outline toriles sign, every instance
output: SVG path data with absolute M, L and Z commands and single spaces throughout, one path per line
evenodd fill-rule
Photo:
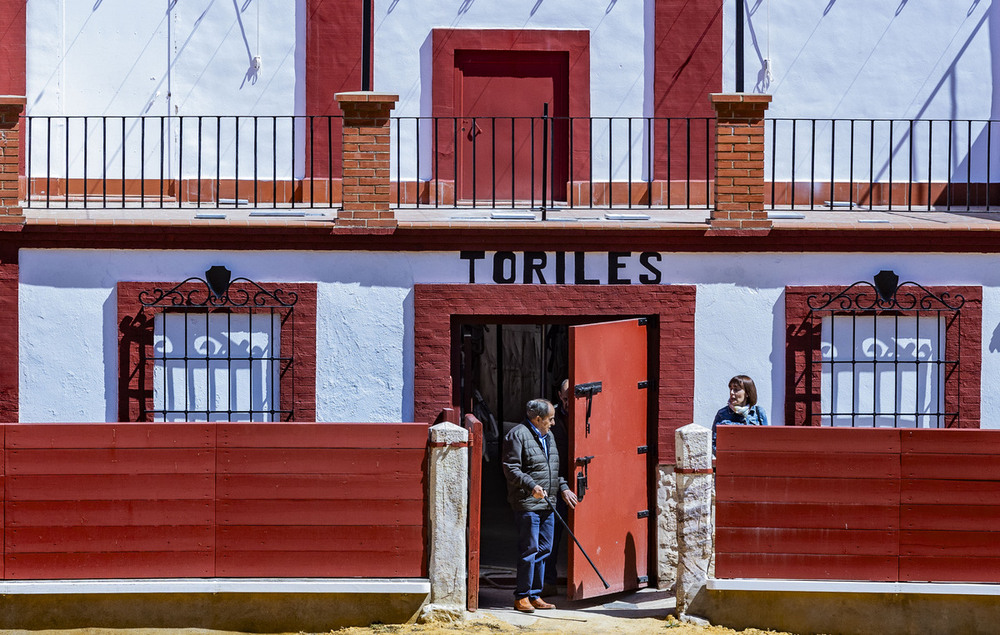
M 507 251 L 488 252 L 482 251 L 461 251 L 460 258 L 468 262 L 469 283 L 488 282 L 499 284 L 587 284 L 591 285 L 610 284 L 660 284 L 662 276 L 658 266 L 663 256 L 658 252 L 554 252 L 532 251 L 519 252 Z

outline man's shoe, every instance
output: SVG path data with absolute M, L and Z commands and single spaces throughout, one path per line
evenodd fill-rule
M 554 609 L 555 605 L 551 603 L 545 601 L 540 598 L 536 598 L 531 600 L 530 601 L 530 605 L 536 609 L 545 610 L 550 609 Z
M 532 613 L 536 610 L 531 600 L 527 597 L 523 597 L 516 600 L 514 604 L 514 608 L 518 611 L 526 613 Z

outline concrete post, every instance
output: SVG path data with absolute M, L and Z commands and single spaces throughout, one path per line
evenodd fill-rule
M 423 610 L 420 618 L 424 621 L 436 620 L 455 621 L 464 619 L 467 599 L 467 550 L 469 435 L 467 430 L 450 422 L 444 422 L 430 427 L 429 478 L 429 502 L 430 548 L 428 572 L 431 585 L 430 602 Z
M 0 224 L 24 222 L 23 210 L 20 205 L 20 185 L 19 180 L 21 156 L 21 146 L 19 122 L 26 103 L 26 98 L 22 96 L 0 96 Z
M 390 114 L 398 100 L 398 95 L 367 92 L 336 93 L 335 98 L 344 113 L 342 154 L 343 158 L 343 206 L 335 221 L 335 228 L 347 228 L 371 231 L 391 231 L 398 225 L 394 213 L 390 208 Z
M 704 587 L 708 578 L 713 546 L 712 496 L 714 487 L 711 460 L 711 429 L 695 424 L 690 424 L 677 430 L 675 434 L 677 493 L 677 512 L 678 560 L 676 594 L 677 610 L 679 615 L 684 615 L 697 595 Z
M 739 94 L 711 94 L 710 99 L 716 111 L 715 194 L 715 204 L 710 216 L 711 229 L 729 229 L 767 231 L 773 226 L 764 208 L 764 114 L 771 100 L 771 95 Z
M 674 587 L 676 583 L 678 567 L 677 522 L 677 479 L 674 465 L 658 465 L 657 472 L 657 573 L 658 588 L 666 590 Z

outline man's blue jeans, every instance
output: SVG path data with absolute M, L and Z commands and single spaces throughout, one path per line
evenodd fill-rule
M 516 584 L 514 595 L 516 599 L 527 597 L 534 599 L 540 597 L 544 580 L 545 562 L 552 548 L 555 519 L 551 511 L 535 512 L 515 512 L 518 535 L 518 553 Z

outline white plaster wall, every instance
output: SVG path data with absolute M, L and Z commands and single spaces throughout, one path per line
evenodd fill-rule
M 995 126 L 988 132 L 984 121 L 951 129 L 941 122 L 931 134 L 924 123 L 909 134 L 908 119 L 987 119 L 1000 117 L 998 49 L 1000 45 L 1000 5 L 979 0 L 936 2 L 841 0 L 802 2 L 795 0 L 757 0 L 746 4 L 744 90 L 773 94 L 769 118 L 824 118 L 897 119 L 892 144 L 893 182 L 904 182 L 910 177 L 910 143 L 914 152 L 913 179 L 947 181 L 949 162 L 956 180 L 986 180 L 986 139 L 1000 131 Z M 855 181 L 889 181 L 889 122 L 879 124 L 874 134 L 864 126 L 855 130 L 856 159 L 853 166 Z M 838 148 L 835 179 L 850 179 L 850 124 L 841 124 L 834 140 L 829 122 L 820 122 L 816 128 L 816 179 L 829 180 L 831 172 L 829 157 L 831 144 Z M 735 90 L 735 0 L 725 0 L 723 90 Z M 796 137 L 795 181 L 811 179 L 812 125 L 805 121 Z M 787 123 L 778 129 L 779 150 L 775 176 L 783 181 L 791 178 L 791 126 Z M 875 168 L 870 171 L 868 156 L 872 136 L 875 140 Z M 773 78 L 769 82 L 764 76 L 764 60 L 770 60 Z M 991 182 L 1000 177 L 1000 170 L 991 165 Z
M 613 0 L 583 3 L 578 0 L 528 0 L 513 2 L 498 0 L 464 0 L 460 2 L 379 0 L 375 4 L 375 28 L 374 89 L 400 95 L 394 115 L 405 117 L 426 117 L 432 115 L 432 62 L 431 31 L 435 28 L 501 29 L 581 29 L 590 31 L 591 115 L 595 117 L 640 117 L 652 115 L 652 0 Z M 606 120 L 595 122 L 593 141 L 595 174 L 606 175 L 610 159 L 615 180 L 626 178 L 628 170 L 628 147 L 632 149 L 633 178 L 639 178 L 644 168 L 644 124 L 641 119 L 634 121 L 631 138 L 625 122 L 616 122 L 612 133 Z M 426 126 L 421 132 L 420 177 L 430 178 L 432 167 L 431 128 Z M 412 121 L 401 130 L 402 148 L 415 148 L 415 127 Z M 416 176 L 416 156 L 400 159 L 401 174 L 407 179 Z M 610 133 L 617 147 L 612 156 L 607 149 Z M 392 174 L 396 174 L 396 140 L 394 134 Z
M 117 418 L 117 305 L 113 286 L 120 280 L 178 280 L 203 273 L 211 265 L 224 264 L 236 274 L 258 280 L 318 283 L 317 354 L 317 417 L 324 421 L 410 420 L 413 414 L 413 283 L 466 283 L 469 275 L 468 263 L 453 253 L 254 253 L 22 250 L 20 262 L 20 404 L 22 421 L 103 421 Z M 843 285 L 872 278 L 880 269 L 893 269 L 903 281 L 913 280 L 925 285 L 983 285 L 982 427 L 1000 428 L 1000 395 L 988 388 L 1000 382 L 1000 257 L 987 255 L 900 254 L 896 255 L 826 254 L 665 254 L 659 265 L 665 284 L 697 284 L 694 419 L 707 426 L 728 398 L 727 379 L 738 373 L 750 374 L 758 384 L 759 400 L 774 423 L 784 422 L 784 286 L 789 285 Z M 587 276 L 606 279 L 606 266 L 598 253 L 588 260 Z M 621 273 L 635 280 L 642 271 L 635 263 Z M 485 272 L 476 279 L 491 284 Z M 545 271 L 548 280 L 554 280 L 554 271 Z
M 130 178 L 139 178 L 140 141 L 145 133 L 147 178 L 158 175 L 161 154 L 166 157 L 166 178 L 176 176 L 178 153 L 184 151 L 184 176 L 195 176 L 198 150 L 196 116 L 226 116 L 219 127 L 215 118 L 202 120 L 201 155 L 204 176 L 215 176 L 218 144 L 223 178 L 235 175 L 235 116 L 287 116 L 304 113 L 304 61 L 305 1 L 269 2 L 262 0 L 199 0 L 144 2 L 125 0 L 72 1 L 68 0 L 29 0 L 27 7 L 27 115 L 53 117 L 51 121 L 36 118 L 31 129 L 31 157 L 35 172 L 46 168 L 53 176 L 82 176 L 84 128 L 92 144 L 87 159 L 88 176 L 95 177 L 106 167 L 109 178 L 121 178 L 122 126 L 124 122 L 127 152 L 124 172 Z M 270 179 L 273 122 L 265 118 L 259 122 L 259 156 L 264 157 L 258 175 Z M 242 120 L 240 176 L 251 176 L 252 121 Z M 288 119 L 277 124 L 277 151 L 290 154 L 292 129 Z M 137 116 L 169 116 L 161 139 L 159 118 L 148 120 L 143 134 Z M 106 133 L 101 119 L 66 121 L 62 116 L 109 116 Z M 295 143 L 302 155 L 305 127 L 300 120 Z M 287 178 L 291 158 L 279 155 L 279 166 L 285 166 Z M 253 69 L 253 57 L 261 56 L 261 69 Z M 177 116 L 186 117 L 183 138 Z M 101 135 L 107 135 L 107 155 L 102 148 Z
M 415 281 L 462 282 L 467 272 L 454 254 L 409 255 L 364 253 L 252 253 L 47 250 L 22 250 L 20 257 L 20 419 L 25 422 L 56 421 L 117 421 L 117 302 L 114 285 L 119 281 L 178 281 L 190 276 L 202 276 L 211 265 L 223 264 L 235 275 L 264 282 L 317 282 L 317 418 L 322 421 L 409 421 L 413 415 L 413 371 L 412 288 Z

